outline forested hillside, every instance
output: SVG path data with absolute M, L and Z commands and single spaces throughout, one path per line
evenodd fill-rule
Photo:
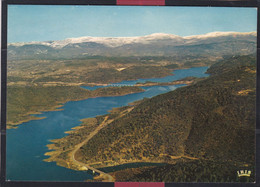
M 249 177 L 243 177 L 239 178 L 237 175 L 237 172 L 239 169 L 250 170 L 253 174 L 255 171 L 254 167 L 250 166 L 237 165 L 233 163 L 208 160 L 199 160 L 189 161 L 180 161 L 175 164 L 168 164 L 164 166 L 136 168 L 128 169 L 115 172 L 113 174 L 118 181 L 140 181 L 145 182 L 143 181 L 150 182 L 156 181 L 173 182 L 254 182 L 255 180 L 254 174 Z
M 175 163 L 176 159 L 183 158 L 205 160 L 211 160 L 216 162 L 229 163 L 237 167 L 254 165 L 254 152 L 255 140 L 254 131 L 255 123 L 256 69 L 256 60 L 255 56 L 243 56 L 226 59 L 212 66 L 208 71 L 211 75 L 210 77 L 190 86 L 180 88 L 174 91 L 151 98 L 143 101 L 130 112 L 122 117 L 114 120 L 113 122 L 103 129 L 85 145 L 80 150 L 76 155 L 82 162 L 91 163 L 99 162 L 100 166 L 104 166 L 106 161 L 110 160 L 115 165 L 130 162 L 135 162 L 139 161 Z

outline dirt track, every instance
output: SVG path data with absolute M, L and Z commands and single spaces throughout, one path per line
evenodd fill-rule
M 70 155 L 70 159 L 72 163 L 83 168 L 84 167 L 95 172 L 100 174 L 98 178 L 100 178 L 105 182 L 114 182 L 114 178 L 110 175 L 99 170 L 90 166 L 87 164 L 81 162 L 75 159 L 75 153 L 92 138 L 103 128 L 114 121 L 116 119 L 120 118 L 131 111 L 134 107 L 131 107 L 126 110 L 120 113 L 122 114 L 117 117 L 118 118 L 108 120 L 108 117 L 110 116 L 106 116 L 102 123 L 92 132 L 91 132 L 85 140 L 79 144 L 75 146 L 73 150 L 69 155 Z

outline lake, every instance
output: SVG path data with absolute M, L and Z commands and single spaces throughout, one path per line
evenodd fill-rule
M 79 101 L 71 101 L 64 104 L 61 111 L 50 111 L 34 116 L 42 117 L 46 117 L 45 119 L 26 122 L 19 125 L 18 129 L 11 129 L 7 130 L 7 140 L 6 179 L 14 181 L 83 181 L 87 179 L 92 179 L 92 175 L 85 171 L 76 171 L 62 167 L 57 166 L 55 162 L 44 162 L 43 160 L 48 157 L 44 156 L 44 154 L 49 151 L 46 145 L 50 143 L 50 140 L 64 137 L 66 135 L 64 132 L 69 130 L 73 127 L 80 125 L 80 119 L 92 117 L 107 114 L 112 108 L 125 106 L 129 103 L 142 99 L 145 97 L 150 98 L 154 96 L 174 90 L 185 85 L 172 85 L 168 86 L 161 86 L 143 87 L 144 92 L 137 93 L 121 96 L 103 97 L 91 98 Z M 208 67 L 198 67 L 187 69 L 175 70 L 173 75 L 161 78 L 145 79 L 141 79 L 133 81 L 123 81 L 119 83 L 115 83 L 115 85 L 121 84 L 130 85 L 140 82 L 150 81 L 157 82 L 167 82 L 182 79 L 189 76 L 200 77 L 205 77 L 209 75 L 205 74 Z M 97 87 L 93 88 L 85 87 L 87 89 L 96 89 Z

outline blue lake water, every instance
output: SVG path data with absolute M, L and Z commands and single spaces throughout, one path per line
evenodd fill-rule
M 35 116 L 46 117 L 46 119 L 30 121 L 19 125 L 18 129 L 11 129 L 7 130 L 7 146 L 6 179 L 16 181 L 83 181 L 87 179 L 91 179 L 92 175 L 85 171 L 76 171 L 58 166 L 53 162 L 49 163 L 42 160 L 48 157 L 44 156 L 44 154 L 49 151 L 46 145 L 50 143 L 49 140 L 65 137 L 64 132 L 69 130 L 73 127 L 78 126 L 81 122 L 78 120 L 85 118 L 93 117 L 100 115 L 107 114 L 112 108 L 125 106 L 129 103 L 142 99 L 145 97 L 151 97 L 168 92 L 184 85 L 172 85 L 170 86 L 162 86 L 144 87 L 145 91 L 140 93 L 136 93 L 122 96 L 104 97 L 90 98 L 85 100 L 68 102 L 64 104 L 61 111 L 55 111 L 45 112 Z M 208 67 L 199 67 L 197 68 L 183 69 L 174 71 L 174 75 L 155 79 L 141 79 L 134 81 L 125 81 L 116 84 L 134 84 L 137 82 L 153 81 L 154 82 L 166 82 L 174 80 L 178 80 L 189 76 L 202 77 L 208 76 L 205 72 Z
M 117 86 L 121 86 L 121 85 L 125 86 L 129 85 L 130 86 L 134 85 L 137 83 L 145 83 L 146 81 L 157 82 L 161 83 L 170 82 L 182 79 L 188 77 L 192 76 L 195 77 L 204 77 L 208 75 L 204 74 L 205 70 L 206 71 L 208 67 L 194 67 L 196 68 L 182 69 L 176 70 L 172 72 L 173 75 L 168 76 L 161 78 L 160 78 L 140 79 L 128 81 L 123 81 L 118 83 L 108 84 L 108 86 L 81 86 L 89 90 L 95 90 L 99 88 L 106 87 Z

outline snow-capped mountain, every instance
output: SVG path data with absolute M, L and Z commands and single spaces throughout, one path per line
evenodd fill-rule
M 224 49 L 224 51 L 235 52 L 244 51 L 241 53 L 253 53 L 256 47 L 256 32 L 238 33 L 240 32 L 214 32 L 207 34 L 181 37 L 176 35 L 163 33 L 157 33 L 145 36 L 127 37 L 93 37 L 89 36 L 76 38 L 69 38 L 64 40 L 40 42 L 16 43 L 12 43 L 8 45 L 8 53 L 10 58 L 17 57 L 22 58 L 26 57 L 27 58 L 31 57 L 48 55 L 48 57 L 64 57 L 68 58 L 77 56 L 88 55 L 97 55 L 112 56 L 116 55 L 123 56 L 158 56 L 165 55 L 169 56 L 186 51 L 188 53 L 208 53 L 210 49 L 221 51 Z
M 145 36 L 129 37 L 93 37 L 89 36 L 76 38 L 70 38 L 63 40 L 52 41 L 42 42 L 38 42 L 18 43 L 11 43 L 10 46 L 21 46 L 28 45 L 32 44 L 49 46 L 55 48 L 61 48 L 71 44 L 77 44 L 89 42 L 97 43 L 102 44 L 108 47 L 117 47 L 128 44 L 136 44 L 138 43 L 143 44 L 147 44 L 162 40 L 173 40 L 179 43 L 183 43 L 185 39 L 181 37 L 176 35 L 161 33 L 156 33 L 149 35 Z
M 239 40 L 243 39 L 250 40 L 256 40 L 257 34 L 256 32 L 247 32 L 243 33 L 239 32 L 212 32 L 202 35 L 196 35 L 183 37 L 186 41 L 186 43 L 192 43 L 205 42 L 207 41 L 208 43 L 214 41 L 218 40 L 216 41 L 231 39 L 235 39 Z

